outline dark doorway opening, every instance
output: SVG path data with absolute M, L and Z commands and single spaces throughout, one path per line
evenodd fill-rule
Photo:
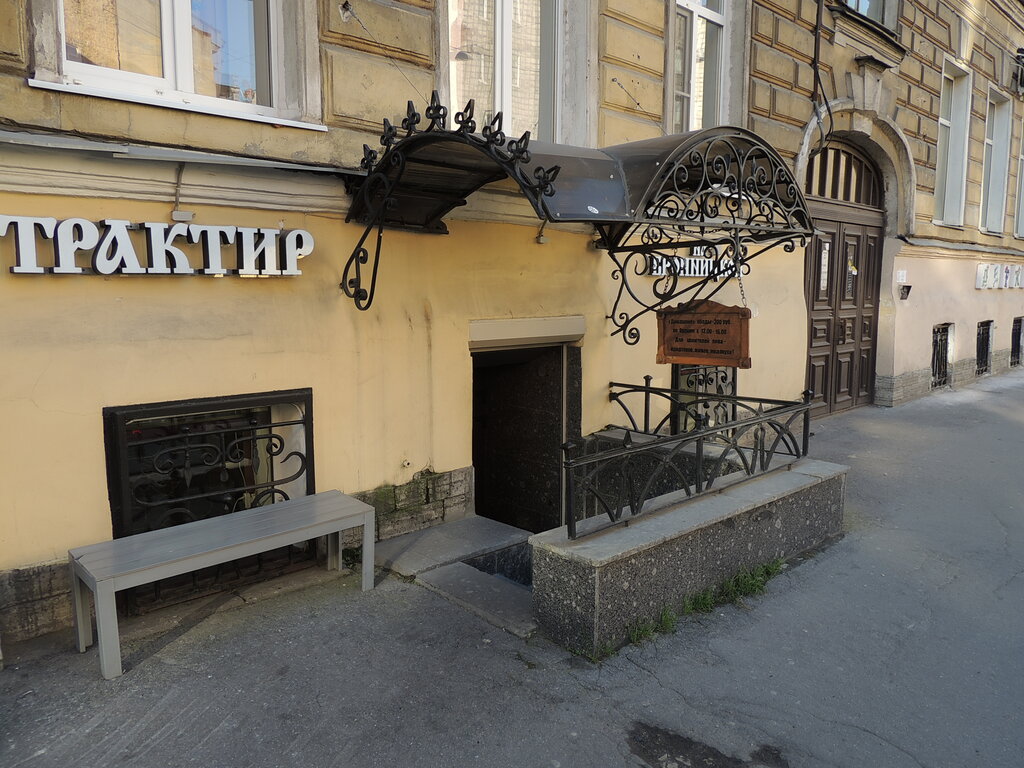
M 548 530 L 562 525 L 562 443 L 580 433 L 580 349 L 566 346 L 547 347 L 473 353 L 473 463 L 475 471 L 475 501 L 477 514 L 532 532 Z

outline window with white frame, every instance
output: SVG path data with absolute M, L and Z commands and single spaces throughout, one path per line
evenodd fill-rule
M 449 75 L 453 109 L 461 109 L 473 98 L 478 125 L 490 121 L 497 112 L 503 112 L 503 130 L 510 135 L 518 136 L 528 130 L 534 138 L 552 140 L 555 135 L 556 76 L 556 0 L 449 0 Z
M 886 6 L 895 4 L 890 0 L 850 0 L 845 0 L 846 5 L 858 13 L 883 25 L 887 21 L 886 12 Z
M 721 122 L 723 97 L 722 85 L 726 80 L 723 63 L 726 20 L 725 0 L 674 0 L 668 31 L 667 49 L 669 53 L 667 68 L 670 78 L 666 84 L 666 102 L 665 109 L 667 129 L 674 134 L 714 126 Z
M 937 223 L 954 226 L 963 225 L 963 216 L 967 166 L 967 146 L 970 111 L 971 84 L 969 73 L 947 60 L 944 66 L 941 87 L 938 123 L 938 135 L 934 206 L 934 218 Z
M 63 73 L 65 82 L 108 92 L 218 108 L 224 111 L 271 115 L 284 104 L 281 79 L 283 53 L 281 40 L 284 17 L 277 0 L 62 0 L 61 29 L 64 50 Z
M 1005 95 L 992 91 L 988 100 L 984 146 L 983 173 L 981 195 L 980 228 L 991 233 L 1002 233 L 1004 228 L 1004 215 L 1009 166 L 1010 122 L 1012 111 L 1011 103 Z
M 1022 130 L 1021 143 L 1021 150 L 1018 157 L 1017 170 L 1017 191 L 1016 210 L 1014 234 L 1018 238 L 1024 238 L 1024 130 Z

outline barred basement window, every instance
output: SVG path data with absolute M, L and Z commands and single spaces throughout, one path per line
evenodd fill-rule
M 311 389 L 104 408 L 103 412 L 109 496 L 114 537 L 122 537 L 247 509 L 314 493 L 312 410 Z M 315 562 L 316 550 L 312 543 L 274 551 L 174 579 L 170 579 L 126 593 L 125 606 L 132 613 L 155 603 L 165 604 L 253 581 Z
M 991 333 L 993 321 L 983 321 L 978 323 L 977 338 L 976 373 L 979 376 L 991 372 Z
M 932 389 L 949 385 L 949 354 L 950 348 L 949 341 L 950 331 L 952 324 L 947 323 L 934 326 L 932 344 L 931 381 Z
M 1022 350 L 1022 345 L 1024 345 L 1024 327 L 1022 327 L 1022 321 L 1024 321 L 1024 317 L 1018 317 L 1013 320 L 1012 329 L 1010 364 L 1011 367 L 1016 367 L 1021 364 Z

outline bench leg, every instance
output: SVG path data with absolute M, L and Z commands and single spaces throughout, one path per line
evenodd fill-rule
M 363 532 L 362 561 L 362 591 L 372 590 L 374 586 L 374 550 L 375 532 L 374 513 L 371 512 L 364 517 Z
M 92 643 L 92 623 L 85 593 L 86 587 L 72 565 L 71 570 L 71 587 L 73 603 L 73 613 L 78 652 L 83 653 Z
M 105 679 L 111 679 L 121 675 L 122 671 L 120 647 L 114 590 L 110 584 L 97 584 L 94 596 L 96 609 L 98 644 L 101 672 Z
M 341 531 L 327 535 L 327 570 L 341 570 L 342 566 L 341 557 Z

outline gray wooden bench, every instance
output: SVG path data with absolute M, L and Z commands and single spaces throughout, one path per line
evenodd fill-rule
M 375 524 L 373 507 L 334 490 L 317 494 L 69 550 L 73 606 L 78 648 L 83 653 L 92 642 L 92 629 L 84 587 L 89 587 L 94 597 L 101 672 L 104 678 L 110 679 L 122 675 L 115 592 L 322 536 L 328 536 L 328 569 L 340 569 L 342 531 L 362 526 L 362 590 L 373 589 Z

